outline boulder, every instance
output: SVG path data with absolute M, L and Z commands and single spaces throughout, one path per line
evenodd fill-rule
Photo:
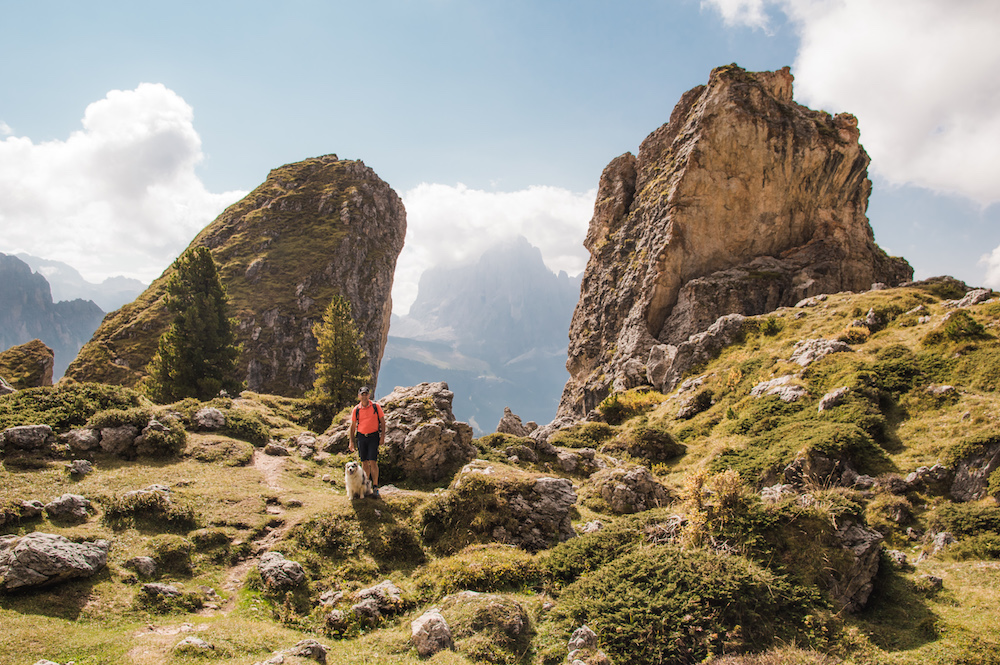
M 219 408 L 211 407 L 204 407 L 196 411 L 193 418 L 196 429 L 211 431 L 220 429 L 225 426 L 225 416 Z
M 646 467 L 640 466 L 619 467 L 602 470 L 590 477 L 592 487 L 590 491 L 600 497 L 614 513 L 623 514 L 640 512 L 665 505 L 670 498 L 666 488 L 660 484 Z
M 132 425 L 121 425 L 123 426 L 102 428 L 100 431 L 100 446 L 103 451 L 126 458 L 131 458 L 136 455 L 135 442 L 136 437 L 140 435 L 140 429 Z
M 989 300 L 992 296 L 992 291 L 988 289 L 973 289 L 967 293 L 964 297 L 958 300 L 947 301 L 942 304 L 946 307 L 957 308 L 966 308 Z
M 64 435 L 64 439 L 73 452 L 85 452 L 100 449 L 100 433 L 97 429 L 84 428 L 72 429 Z
M 818 406 L 818 412 L 822 412 L 833 408 L 840 405 L 844 400 L 850 391 L 850 387 L 844 386 L 828 392 L 820 399 Z
M 969 501 L 981 499 L 986 496 L 990 476 L 1000 465 L 1000 443 L 993 443 L 962 459 L 956 464 L 954 478 L 950 490 L 951 497 L 958 501 Z
M 509 434 L 520 437 L 527 437 L 530 431 L 522 422 L 519 416 L 515 415 L 510 408 L 505 406 L 504 413 L 497 426 L 496 432 Z
M 853 351 L 849 345 L 839 340 L 818 339 L 800 341 L 795 344 L 792 354 L 789 360 L 798 364 L 803 367 L 807 367 L 811 364 L 832 353 L 847 352 Z
M 680 379 L 688 370 L 713 358 L 725 347 L 741 339 L 745 317 L 739 314 L 729 314 L 720 317 L 704 331 L 694 334 L 678 345 L 662 344 L 653 345 L 650 349 L 646 364 L 648 382 L 662 392 L 669 392 L 677 385 Z
M 866 212 L 871 183 L 866 174 L 869 159 L 860 143 L 856 117 L 811 110 L 794 102 L 789 67 L 773 72 L 749 72 L 731 64 L 712 71 L 708 83 L 683 94 L 667 123 L 643 140 L 637 156 L 627 153 L 612 160 L 601 175 L 594 210 L 585 241 L 590 258 L 582 280 L 580 298 L 570 326 L 567 368 L 570 374 L 556 415 L 584 417 L 612 390 L 634 382 L 636 362 L 651 370 L 650 355 L 654 346 L 678 346 L 726 314 L 759 315 L 822 293 L 866 290 L 876 281 L 892 286 L 911 279 L 913 269 L 903 260 L 888 257 L 875 243 Z M 653 374 L 658 380 L 663 374 L 661 365 Z M 665 381 L 651 381 L 658 389 Z
M 381 618 L 381 616 L 396 614 L 403 608 L 402 590 L 387 579 L 378 585 L 355 592 L 352 597 L 359 602 L 352 610 L 361 605 L 365 606 L 360 610 L 354 610 L 357 615 L 370 615 L 376 618 Z
M 193 636 L 188 636 L 176 644 L 173 648 L 174 651 L 179 653 L 196 655 L 201 654 L 206 654 L 216 649 L 213 645 L 200 638 Z
M 81 495 L 65 493 L 44 506 L 45 511 L 51 519 L 64 520 L 85 520 L 92 509 L 92 505 L 90 501 Z
M 288 448 L 272 440 L 268 442 L 264 448 L 263 452 L 270 456 L 289 456 L 290 452 Z
M 72 475 L 80 478 L 84 477 L 93 471 L 93 467 L 91 462 L 87 460 L 73 460 L 67 467 L 67 471 Z
M 12 390 L 53 385 L 55 358 L 55 351 L 37 338 L 28 342 L 10 347 L 0 353 L 0 371 L 10 382 L 3 382 Z M 57 331 L 52 331 L 46 338 L 70 337 L 69 331 L 64 328 Z M 20 325 L 24 325 L 28 317 L 18 317 Z M 93 312 L 87 312 L 84 316 L 93 317 Z M 75 341 L 78 346 L 84 340 Z M 3 257 L 5 261 L 14 257 Z M 74 347 L 71 342 L 65 346 Z M 57 307 L 68 303 L 58 303 Z
M 795 383 L 799 378 L 791 375 L 786 375 L 758 384 L 751 389 L 750 395 L 753 397 L 761 397 L 769 395 L 777 396 L 782 402 L 794 402 L 803 397 L 808 396 L 808 390 L 802 385 Z
M 386 466 L 390 476 L 392 467 L 406 477 L 426 481 L 436 481 L 445 478 L 457 468 L 475 457 L 476 450 L 472 443 L 473 429 L 466 423 L 456 421 L 452 409 L 453 394 L 444 382 L 424 383 L 411 387 L 399 387 L 379 402 L 384 411 L 386 430 L 385 444 L 380 450 L 379 464 Z M 320 437 L 327 452 L 345 451 L 347 447 L 349 422 L 335 424 Z
M 92 542 L 74 543 L 62 536 L 37 532 L 33 532 L 23 536 L 0 536 L 0 591 L 46 586 L 71 579 L 89 577 L 99 572 L 106 566 L 108 553 L 111 545 L 109 541 L 99 540 Z
M 258 562 L 258 570 L 267 588 L 272 591 L 283 591 L 291 589 L 305 580 L 305 572 L 299 563 L 287 559 L 279 552 L 268 552 L 261 556 Z
M 828 573 L 828 578 L 831 596 L 838 607 L 849 612 L 856 612 L 864 608 L 873 588 L 873 580 L 878 572 L 883 540 L 882 534 L 861 524 L 847 520 L 838 526 L 835 538 L 848 557 L 848 565 L 843 570 L 833 569 Z
M 428 657 L 442 650 L 454 648 L 453 636 L 446 620 L 437 608 L 432 608 L 411 622 L 411 640 L 421 657 Z
M 57 440 L 50 426 L 46 425 L 25 425 L 7 428 L 0 433 L 0 448 L 11 448 L 34 452 L 40 452 L 48 450 Z
M 124 567 L 132 570 L 142 577 L 151 578 L 156 574 L 157 569 L 156 562 L 151 557 L 145 556 L 138 556 L 127 560 L 124 564 Z

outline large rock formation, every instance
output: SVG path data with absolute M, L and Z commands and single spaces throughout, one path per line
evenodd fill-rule
M 238 366 L 249 390 L 297 397 L 312 386 L 318 353 L 312 327 L 322 316 L 333 296 L 339 294 L 348 299 L 373 376 L 377 376 L 389 326 L 393 274 L 405 233 L 405 211 L 398 195 L 363 162 L 340 160 L 332 154 L 273 169 L 264 183 L 228 209 L 194 239 L 191 246 L 207 246 L 212 252 L 230 300 L 230 314 L 237 319 L 236 334 L 243 347 Z M 157 340 L 169 323 L 163 300 L 170 267 L 134 302 L 109 315 L 66 372 L 71 378 L 134 385 L 144 376 L 145 368 L 156 349 Z
M 568 367 L 571 376 L 564 391 L 558 414 L 583 416 L 613 390 L 645 382 L 643 369 L 654 345 L 681 343 L 725 314 L 757 315 L 820 293 L 867 289 L 875 282 L 894 284 L 910 279 L 913 271 L 903 259 L 890 258 L 875 245 L 865 210 L 871 187 L 867 174 L 869 158 L 860 144 L 856 117 L 811 110 L 794 102 L 790 70 L 752 73 L 732 65 L 714 69 L 707 84 L 685 92 L 667 123 L 644 139 L 637 158 L 629 152 L 613 160 L 603 172 L 585 245 L 591 254 L 571 326 Z
M 40 340 L 36 339 L 23 344 L 9 348 L 5 351 L 0 352 L 0 376 L 4 377 L 14 389 L 21 389 L 44 386 L 49 386 L 53 385 L 54 352 Z

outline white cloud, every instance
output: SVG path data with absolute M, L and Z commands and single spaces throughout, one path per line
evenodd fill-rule
M 794 67 L 796 97 L 811 107 L 858 115 L 862 142 L 872 158 L 872 170 L 892 183 L 916 185 L 941 193 L 962 195 L 984 206 L 1000 201 L 1000 160 L 995 158 L 1000 145 L 1000 52 L 1000 3 L 991 0 L 816 0 L 703 0 L 703 6 L 714 6 L 728 23 L 740 22 L 755 27 L 767 28 L 766 5 L 782 11 L 790 19 L 801 39 Z
M 984 282 L 984 286 L 993 289 L 1000 290 L 1000 246 L 993 250 L 991 254 L 983 256 L 979 263 L 986 266 L 986 276 Z
M 68 263 L 94 282 L 119 274 L 148 281 L 158 276 L 203 227 L 245 192 L 209 193 L 194 171 L 202 159 L 201 140 L 193 126 L 193 109 L 178 95 L 161 84 L 142 83 L 133 91 L 111 91 L 105 98 L 87 106 L 81 129 L 64 141 L 33 143 L 29 138 L 11 136 L 0 142 L 0 252 L 20 251 Z
M 13 132 L 12 128 L 8 124 L 1 120 L 0 121 L 0 136 L 10 136 Z
M 514 192 L 490 192 L 471 189 L 463 185 L 422 184 L 404 193 L 403 199 L 407 212 L 407 232 L 405 244 L 397 263 L 393 292 L 394 311 L 405 314 L 416 297 L 419 278 L 423 271 L 434 265 L 460 263 L 478 259 L 487 248 L 520 235 L 540 249 L 546 265 L 555 272 L 563 270 L 572 275 L 582 272 L 590 255 L 582 245 L 592 213 L 596 191 L 579 194 L 555 187 L 537 186 Z

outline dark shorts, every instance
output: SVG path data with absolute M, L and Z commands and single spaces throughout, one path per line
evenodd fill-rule
M 373 461 L 377 459 L 380 436 L 378 431 L 367 435 L 359 433 L 356 434 L 356 442 L 359 456 L 362 461 Z

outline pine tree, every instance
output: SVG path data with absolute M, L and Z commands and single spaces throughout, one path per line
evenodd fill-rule
M 175 271 L 166 284 L 166 307 L 174 316 L 170 328 L 160 337 L 158 349 L 148 367 L 147 391 L 154 400 L 164 403 L 190 397 L 205 400 L 215 397 L 223 390 L 231 394 L 238 393 L 242 386 L 236 378 L 236 363 L 240 350 L 236 343 L 231 321 L 228 317 L 228 300 L 211 253 L 206 247 L 195 247 L 187 251 L 173 263 Z
M 358 388 L 372 380 L 366 356 L 359 343 L 359 336 L 351 314 L 351 307 L 347 300 L 338 295 L 334 297 L 324 313 L 322 323 L 314 325 L 313 332 L 318 342 L 320 357 L 316 370 L 316 378 L 314 384 L 314 397 L 338 409 L 350 404 L 357 395 Z

